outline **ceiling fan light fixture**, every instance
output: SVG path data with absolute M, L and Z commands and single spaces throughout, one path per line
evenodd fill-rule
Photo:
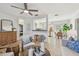
M 29 13 L 29 11 L 28 10 L 24 10 L 24 13 Z

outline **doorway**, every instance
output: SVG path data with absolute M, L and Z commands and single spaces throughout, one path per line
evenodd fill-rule
M 23 36 L 23 32 L 24 20 L 23 19 L 19 19 L 19 37 L 22 37 Z

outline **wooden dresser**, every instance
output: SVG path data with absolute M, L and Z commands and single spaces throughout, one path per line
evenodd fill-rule
M 10 31 L 6 32 L 0 32 L 0 46 L 2 46 L 13 43 L 17 41 L 17 36 L 15 31 Z
M 2 49 L 7 48 L 5 49 L 10 48 L 11 50 L 12 51 L 13 51 L 15 56 L 18 56 L 19 54 L 19 42 L 17 40 L 17 36 L 16 31 L 9 31 L 7 32 L 0 32 L 0 49 Z

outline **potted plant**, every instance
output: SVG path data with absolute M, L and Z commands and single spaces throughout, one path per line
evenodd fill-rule
M 70 26 L 69 26 L 66 24 L 64 24 L 63 28 L 63 32 L 68 32 L 66 31 L 70 30 Z
M 69 31 L 71 29 L 69 25 L 68 24 L 64 24 L 63 27 L 64 37 L 67 38 L 67 31 Z

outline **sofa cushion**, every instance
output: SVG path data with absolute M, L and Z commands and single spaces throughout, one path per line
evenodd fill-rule
M 62 45 L 65 46 L 67 45 L 68 40 L 62 40 Z
M 43 41 L 47 38 L 43 35 L 40 35 L 41 42 L 45 42 Z
M 23 36 L 22 39 L 23 45 L 27 44 L 31 42 L 29 38 L 29 36 Z
M 72 37 L 69 37 L 70 42 L 71 41 L 75 41 L 76 40 Z

